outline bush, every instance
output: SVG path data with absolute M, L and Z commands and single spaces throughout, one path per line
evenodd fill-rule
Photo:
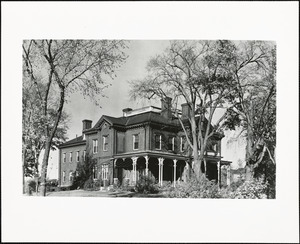
M 36 191 L 36 181 L 34 180 L 28 180 L 27 184 L 29 189 L 31 190 L 29 191 Z
M 176 185 L 175 189 L 174 187 L 170 187 L 165 193 L 166 198 L 167 197 L 174 198 L 220 198 L 219 192 L 218 190 L 218 186 L 214 181 L 210 181 L 204 177 L 199 181 L 194 178 L 193 178 L 188 182 L 180 182 Z
M 155 179 L 154 177 L 148 176 L 140 176 L 139 180 L 137 181 L 136 186 L 135 188 L 137 192 L 145 194 L 154 193 L 158 193 L 159 191 L 159 190 L 156 184 Z
M 267 197 L 268 184 L 264 183 L 263 178 L 258 178 L 260 179 L 253 179 L 253 180 L 249 182 L 245 182 L 241 185 L 235 190 L 231 189 L 229 196 L 230 198 L 243 199 L 266 199 Z
M 85 191 L 86 190 L 93 191 L 99 190 L 101 185 L 99 181 L 97 180 L 98 181 L 94 181 L 94 180 L 90 178 L 91 179 L 89 179 L 85 182 L 83 187 Z
M 170 186 L 167 190 L 166 188 L 164 195 L 171 198 L 220 198 L 243 199 L 263 199 L 267 198 L 267 193 L 268 185 L 264 183 L 262 179 L 256 179 L 250 182 L 236 182 L 240 185 L 233 185 L 229 187 L 219 188 L 215 181 L 210 181 L 204 177 L 200 180 L 192 179 L 186 183 L 178 183 L 175 188 Z

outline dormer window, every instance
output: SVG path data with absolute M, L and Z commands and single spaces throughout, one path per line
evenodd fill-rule
M 139 149 L 139 134 L 134 134 L 133 137 L 133 149 L 135 150 Z
M 160 150 L 161 150 L 161 145 L 162 139 L 161 135 L 155 135 L 155 149 Z

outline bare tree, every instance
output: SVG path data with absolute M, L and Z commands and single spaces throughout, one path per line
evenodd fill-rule
M 75 91 L 81 92 L 84 96 L 88 96 L 98 101 L 101 96 L 104 96 L 103 91 L 107 86 L 104 79 L 108 76 L 112 78 L 115 77 L 115 72 L 125 60 L 126 56 L 123 50 L 126 46 L 123 40 L 102 40 L 98 41 L 92 40 L 25 40 L 23 43 L 23 69 L 28 74 L 36 92 L 42 102 L 43 114 L 42 119 L 48 122 L 44 125 L 45 137 L 45 151 L 42 163 L 41 176 L 41 195 L 46 196 L 46 186 L 45 188 L 49 155 L 54 136 L 61 118 L 65 102 L 69 94 Z M 49 103 L 55 107 L 55 116 L 51 118 L 48 111 Z
M 235 47 L 230 41 L 172 41 L 164 53 L 153 58 L 149 61 L 147 66 L 148 76 L 141 80 L 136 80 L 131 82 L 131 97 L 134 99 L 146 97 L 150 99 L 156 96 L 162 98 L 169 96 L 173 97 L 175 111 L 179 100 L 187 103 L 190 109 L 189 124 L 187 128 L 179 115 L 178 117 L 179 121 L 186 136 L 187 142 L 192 151 L 192 155 L 195 163 L 195 171 L 197 179 L 200 179 L 202 174 L 201 165 L 204 159 L 204 154 L 210 140 L 215 136 L 222 136 L 221 132 L 227 113 L 225 112 L 213 126 L 212 123 L 217 108 L 222 107 L 226 110 L 226 97 L 230 96 L 232 87 L 231 83 L 232 79 L 229 67 L 230 63 L 233 59 L 232 52 Z
M 235 83 L 235 92 L 233 97 L 229 101 L 234 105 L 227 120 L 227 124 L 236 125 L 241 125 L 245 134 L 247 142 L 246 151 L 246 166 L 247 172 L 246 177 L 249 181 L 253 176 L 254 170 L 262 161 L 266 152 L 274 165 L 275 163 L 276 131 L 276 47 L 273 42 L 259 41 L 238 42 L 234 60 L 230 68 L 232 72 Z

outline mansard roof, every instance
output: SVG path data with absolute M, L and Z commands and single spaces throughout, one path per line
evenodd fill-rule
M 86 132 L 90 132 L 95 131 L 100 128 L 101 124 L 105 121 L 109 123 L 112 126 L 123 127 L 124 129 L 128 127 L 129 127 L 146 123 L 155 123 L 170 126 L 176 127 L 180 126 L 180 124 L 177 118 L 173 117 L 173 118 L 168 119 L 164 117 L 159 113 L 154 112 L 150 111 L 152 112 L 148 112 L 126 117 L 113 117 L 105 115 L 102 116 L 95 125 L 94 127 L 86 131 Z

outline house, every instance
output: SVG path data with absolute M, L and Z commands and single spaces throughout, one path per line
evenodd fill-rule
M 93 179 L 100 180 L 103 185 L 110 185 L 118 182 L 122 184 L 126 182 L 130 185 L 134 185 L 141 175 L 151 175 L 155 177 L 160 185 L 165 181 L 171 182 L 175 185 L 177 181 L 187 181 L 191 174 L 191 168 L 193 168 L 193 160 L 190 149 L 188 149 L 187 142 L 180 122 L 171 108 L 171 98 L 167 98 L 161 101 L 161 108 L 150 106 L 137 109 L 124 108 L 122 117 L 114 117 L 103 115 L 93 127 L 91 120 L 83 120 L 83 124 L 82 135 L 71 140 L 59 146 L 59 185 L 64 186 L 71 185 L 78 162 L 83 161 L 89 156 L 98 162 L 93 170 Z M 221 140 L 223 135 L 219 133 L 215 133 L 209 147 L 206 152 L 205 163 L 201 168 L 206 175 L 208 179 L 220 182 L 221 172 L 221 168 L 228 168 L 230 162 L 221 160 Z M 180 114 L 183 124 L 188 127 L 189 106 L 183 103 Z

